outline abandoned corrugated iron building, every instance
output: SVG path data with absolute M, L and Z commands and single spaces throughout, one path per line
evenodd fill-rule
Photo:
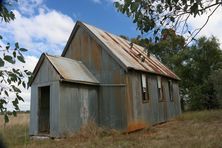
M 180 114 L 181 112 L 178 83 L 179 79 L 176 75 L 159 61 L 151 54 L 147 54 L 142 47 L 125 40 L 120 37 L 101 30 L 97 28 L 81 22 L 77 22 L 72 32 L 61 56 L 52 56 L 45 54 L 42 55 L 33 72 L 33 78 L 31 82 L 31 102 L 30 125 L 29 135 L 37 135 L 46 134 L 52 137 L 58 137 L 78 131 L 83 125 L 92 120 L 100 126 L 113 128 L 128 132 L 140 129 L 154 124 L 163 122 Z

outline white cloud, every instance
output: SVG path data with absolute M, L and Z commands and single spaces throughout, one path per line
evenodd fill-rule
M 44 9 L 40 9 L 42 10 L 37 15 L 29 17 L 23 16 L 20 12 L 15 10 L 14 12 L 16 16 L 16 19 L 9 24 L 4 24 L 0 29 L 1 32 L 3 32 L 9 36 L 10 35 L 14 37 L 14 40 L 18 41 L 20 43 L 25 47 L 32 50 L 36 50 L 41 52 L 46 51 L 50 53 L 59 54 L 60 54 L 71 32 L 74 25 L 74 22 L 70 17 L 59 12 L 54 10 L 46 11 L 46 13 Z
M 73 28 L 75 23 L 72 18 L 58 11 L 49 9 L 43 4 L 43 0 L 29 0 L 31 1 L 24 0 L 20 0 L 18 5 L 18 9 L 12 11 L 15 13 L 16 19 L 7 24 L 2 22 L 0 24 L 0 33 L 4 38 L 3 42 L 0 40 L 0 45 L 4 45 L 8 40 L 12 43 L 19 42 L 20 46 L 29 49 L 29 52 L 25 56 L 26 62 L 25 64 L 17 63 L 15 68 L 24 68 L 33 71 L 34 68 L 38 60 L 38 58 L 42 52 L 46 52 L 52 54 L 60 55 L 64 47 Z M 25 102 L 20 102 L 20 110 L 30 110 L 30 89 L 28 90 L 21 88 L 22 90 L 21 96 L 24 98 Z M 11 103 L 7 105 L 8 109 L 10 110 L 13 108 Z
M 221 7 L 219 8 L 218 8 L 216 12 L 211 16 L 209 22 L 207 24 L 198 35 L 197 37 L 204 36 L 205 36 L 209 37 L 213 35 L 217 37 L 219 40 L 221 44 L 222 42 L 222 26 L 221 28 L 222 20 L 222 16 L 221 18 L 222 11 L 222 7 Z M 207 16 L 207 14 L 202 15 L 195 18 L 190 19 L 190 23 L 193 29 L 200 28 L 206 21 L 209 14 L 210 14 L 209 12 Z M 222 49 L 222 44 L 221 47 Z
M 31 16 L 35 13 L 36 9 L 41 8 L 39 7 L 44 7 L 46 8 L 44 4 L 43 6 L 43 0 L 19 0 L 18 3 L 18 8 L 20 12 L 24 15 L 29 16 Z

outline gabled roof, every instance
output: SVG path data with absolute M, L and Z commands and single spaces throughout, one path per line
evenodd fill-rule
M 87 84 L 91 84 L 95 85 L 99 84 L 99 82 L 82 63 L 83 62 L 78 61 L 63 57 L 47 55 L 48 54 L 43 53 L 40 58 L 40 59 L 35 68 L 33 73 L 33 77 L 31 81 L 30 80 L 30 85 L 31 85 L 35 78 L 44 60 L 45 59 L 49 60 L 49 61 L 52 65 L 56 71 L 60 76 L 60 80 L 63 81 L 79 83 Z
M 168 68 L 157 59 L 154 55 L 150 54 L 150 56 L 146 56 L 148 55 L 144 52 L 144 47 L 142 47 L 134 43 L 132 47 L 129 41 L 124 39 L 120 37 L 104 31 L 88 24 L 77 21 L 77 22 L 71 34 L 62 54 L 64 57 L 66 53 L 71 43 L 71 42 L 75 35 L 75 34 L 80 26 L 81 27 L 94 37 L 95 40 L 105 49 L 106 49 L 109 54 L 125 69 L 132 69 L 156 74 L 161 75 L 172 78 L 177 80 L 181 79 Z

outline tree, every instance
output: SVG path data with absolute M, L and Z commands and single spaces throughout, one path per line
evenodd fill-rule
M 131 41 L 142 46 L 151 53 L 155 55 L 158 59 L 159 60 L 171 69 L 174 70 L 175 66 L 174 64 L 175 62 L 174 60 L 177 55 L 180 51 L 184 49 L 185 41 L 184 37 L 179 35 L 177 35 L 175 31 L 171 29 L 163 29 L 161 33 L 160 39 L 158 43 L 153 43 L 152 40 L 144 39 L 139 36 L 136 38 L 132 38 Z
M 177 63 L 176 72 L 182 80 L 180 84 L 182 91 L 181 93 L 184 100 L 186 100 L 191 110 L 212 109 L 220 107 L 219 102 L 217 98 L 217 93 L 218 93 L 215 89 L 214 82 L 210 78 L 212 74 L 216 71 L 222 69 L 222 52 L 220 48 L 220 45 L 218 41 L 215 37 L 208 38 L 204 37 L 200 37 L 192 46 L 187 48 L 186 50 L 182 50 L 178 55 Z
M 192 110 L 209 109 L 222 107 L 222 84 L 222 80 L 221 76 L 222 68 L 222 52 L 218 40 L 214 37 L 209 38 L 203 37 L 196 40 L 192 46 L 188 47 L 184 47 L 185 39 L 181 36 L 177 35 L 173 30 L 169 29 L 163 30 L 158 43 L 153 43 L 152 41 L 145 39 L 139 37 L 131 39 L 131 41 L 144 47 L 151 53 L 155 55 L 161 62 L 167 66 L 172 70 L 181 78 L 180 85 L 180 91 L 182 106 L 183 108 L 185 103 L 187 107 Z
M 222 4 L 222 0 L 193 0 L 131 0 L 121 0 L 123 1 L 113 3 L 117 9 L 117 10 L 126 15 L 133 18 L 133 22 L 137 24 L 138 29 L 143 33 L 150 33 L 155 36 L 155 40 L 158 41 L 160 37 L 158 37 L 161 33 L 162 29 L 172 28 L 181 34 L 189 33 L 189 37 L 186 39 L 190 42 L 202 29 L 206 25 L 210 18 L 221 5 Z M 190 17 L 195 17 L 198 15 L 202 15 L 207 13 L 208 17 L 205 23 L 200 27 L 191 32 L 189 29 L 188 21 Z
M 211 82 L 212 82 L 214 89 L 214 90 L 216 93 L 216 98 L 219 104 L 219 108 L 222 108 L 222 69 L 218 69 L 218 70 L 213 71 L 210 76 L 210 78 L 209 76 Z
M 16 111 L 20 110 L 18 105 L 20 101 L 24 101 L 24 100 L 21 96 L 21 91 L 19 87 L 21 84 L 23 88 L 28 88 L 27 77 L 30 78 L 31 76 L 31 72 L 27 70 L 23 69 L 16 68 L 15 66 L 18 62 L 25 63 L 25 59 L 24 58 L 23 53 L 27 51 L 27 49 L 23 48 L 21 48 L 17 42 L 16 42 L 13 47 L 9 42 L 4 45 L 3 42 L 5 42 L 2 36 L 1 34 L 0 37 L 0 111 L 4 116 L 5 122 L 9 121 L 8 115 L 12 115 L 7 111 L 6 105 L 10 102 L 14 105 L 14 109 L 12 113 L 15 117 L 16 115 Z M 4 1 L 0 3 L 0 19 L 4 22 L 8 23 L 16 18 L 13 12 L 8 10 L 6 6 L 10 6 L 10 3 L 8 1 Z

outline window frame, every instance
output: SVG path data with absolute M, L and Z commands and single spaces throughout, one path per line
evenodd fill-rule
M 157 86 L 158 98 L 159 102 L 162 102 L 166 101 L 164 95 L 163 89 L 162 78 L 161 76 L 157 76 Z
M 143 103 L 148 103 L 149 101 L 149 97 L 150 99 L 149 94 L 149 90 L 148 81 L 149 83 L 147 75 L 144 73 L 142 73 L 141 76 L 141 86 L 142 100 Z

